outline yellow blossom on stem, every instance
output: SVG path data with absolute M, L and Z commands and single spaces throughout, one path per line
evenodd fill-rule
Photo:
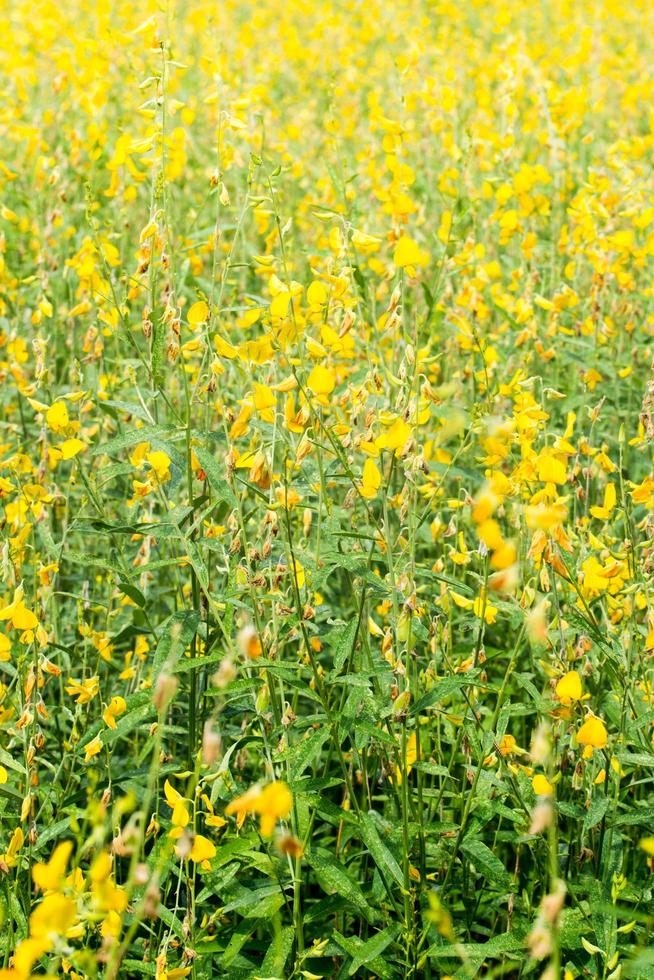
M 101 752 L 103 744 L 99 735 L 98 735 L 89 742 L 85 747 L 85 757 L 84 761 L 87 763 L 94 757 Z
M 126 709 L 126 701 L 122 696 L 116 695 L 111 700 L 109 704 L 103 713 L 103 719 L 109 728 L 114 729 L 116 728 L 116 718 L 122 714 Z
M 586 747 L 592 756 L 592 749 L 602 749 L 608 744 L 608 733 L 603 721 L 599 718 L 590 714 L 576 734 L 576 740 L 578 744 Z
M 288 817 L 292 804 L 292 796 L 286 783 L 282 781 L 273 781 L 262 788 L 257 786 L 253 787 L 240 797 L 229 803 L 225 810 L 226 815 L 236 815 L 240 824 L 247 813 L 257 814 L 260 819 L 260 831 L 265 836 L 270 836 L 277 820 Z
M 583 695 L 581 679 L 577 671 L 569 671 L 556 683 L 556 695 L 561 704 L 566 705 L 570 705 L 574 702 L 581 700 Z

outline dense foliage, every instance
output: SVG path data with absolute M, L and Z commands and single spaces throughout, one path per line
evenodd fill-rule
M 654 377 L 652 373 L 654 218 L 654 8 L 644 0 L 414 0 L 195 0 L 157 5 L 147 0 L 15 0 L 4 4 L 0 49 L 0 845 L 0 978 L 345 978 L 652 978 L 654 911 Z

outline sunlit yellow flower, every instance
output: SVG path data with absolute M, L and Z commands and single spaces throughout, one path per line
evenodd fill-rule
M 596 748 L 600 749 L 605 747 L 608 742 L 608 735 L 607 730 L 602 720 L 593 715 L 589 715 L 576 734 L 576 740 L 578 744 L 590 749 L 592 755 L 592 749 Z
M 289 815 L 292 804 L 292 797 L 287 785 L 282 781 L 273 781 L 262 788 L 255 785 L 243 795 L 229 803 L 225 810 L 226 815 L 236 815 L 240 826 L 248 813 L 253 813 L 259 816 L 261 833 L 265 836 L 270 836 L 278 819 L 285 819 Z

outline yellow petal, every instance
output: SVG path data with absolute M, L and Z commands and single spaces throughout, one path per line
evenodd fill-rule
M 46 421 L 50 429 L 58 433 L 64 431 L 69 424 L 69 417 L 66 403 L 62 401 L 57 401 L 46 411 Z
M 69 460 L 87 448 L 86 443 L 79 439 L 75 438 L 67 439 L 57 448 L 61 451 L 63 460 Z
M 563 705 L 569 705 L 574 701 L 579 701 L 582 697 L 582 683 L 579 674 L 575 671 L 570 671 L 556 683 L 556 695 Z
M 307 385 L 312 392 L 317 395 L 328 395 L 334 390 L 336 382 L 334 372 L 317 364 L 312 370 L 307 380 Z
M 202 301 L 196 301 L 189 309 L 187 313 L 187 318 L 189 325 L 196 327 L 206 322 L 209 316 L 209 308 L 206 302 Z
M 429 257 L 428 253 L 420 249 L 416 242 L 408 236 L 402 236 L 397 243 L 394 252 L 393 260 L 395 265 L 399 268 L 404 268 L 408 266 L 423 266 L 427 265 L 429 261 Z
M 371 499 L 375 497 L 380 486 L 381 482 L 381 473 L 373 460 L 369 457 L 364 464 L 362 478 L 362 482 L 359 491 L 364 498 Z

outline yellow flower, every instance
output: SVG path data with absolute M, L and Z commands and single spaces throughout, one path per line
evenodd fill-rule
M 99 677 L 96 675 L 88 679 L 80 681 L 69 678 L 65 691 L 72 696 L 76 696 L 76 704 L 86 704 L 99 693 Z
M 413 274 L 413 267 L 418 266 L 426 266 L 429 262 L 429 254 L 421 249 L 419 247 L 414 240 L 407 236 L 403 235 L 398 241 L 395 248 L 393 258 L 394 264 L 399 268 L 408 268 L 409 274 Z
M 37 629 L 38 623 L 38 619 L 26 606 L 23 600 L 23 589 L 20 587 L 15 591 L 12 603 L 4 607 L 0 612 L 0 620 L 9 621 L 13 628 L 21 631 Z
M 164 786 L 164 792 L 168 805 L 173 811 L 171 820 L 173 827 L 169 834 L 172 839 L 176 839 L 182 834 L 183 828 L 187 826 L 190 820 L 190 816 L 187 807 L 187 802 L 175 788 L 166 780 Z
M 330 394 L 334 390 L 336 383 L 334 372 L 330 369 L 317 365 L 311 371 L 307 380 L 307 386 L 315 395 L 324 397 Z
M 67 434 L 70 422 L 67 406 L 64 401 L 58 401 L 48 408 L 45 414 L 47 424 L 56 434 Z
M 522 751 L 518 746 L 515 737 L 509 734 L 502 735 L 499 745 L 500 754 L 504 757 L 512 754 L 521 752 Z
M 407 776 L 411 773 L 412 768 L 418 757 L 417 733 L 413 731 L 407 740 L 406 745 L 406 750 L 404 770 Z M 403 774 L 402 769 L 398 768 L 395 771 L 395 780 L 397 785 L 400 786 L 403 780 Z
M 284 487 L 275 487 L 275 497 L 278 505 L 290 511 L 300 503 L 303 497 L 295 490 L 284 486 Z
M 17 862 L 17 855 L 21 848 L 24 842 L 24 835 L 21 828 L 17 827 L 13 833 L 6 853 L 0 855 L 0 863 L 3 862 L 10 868 L 15 866 Z
M 551 796 L 554 792 L 554 786 L 549 782 L 545 776 L 541 774 L 536 774 L 532 780 L 532 786 L 535 794 L 539 796 Z
M 198 863 L 207 871 L 210 867 L 209 860 L 216 856 L 216 848 L 210 840 L 199 834 L 195 834 L 190 852 L 188 856 L 193 862 Z
M 411 427 L 401 418 L 396 418 L 387 430 L 383 432 L 375 441 L 375 446 L 379 449 L 387 449 L 395 451 L 397 457 L 401 456 L 411 435 Z
M 11 657 L 11 639 L 5 634 L 0 632 L 0 662 L 8 662 Z
M 351 241 L 354 246 L 359 252 L 370 253 L 378 250 L 382 243 L 382 239 L 371 235 L 356 229 L 353 229 Z
M 56 448 L 61 452 L 63 460 L 68 460 L 74 457 L 87 448 L 86 443 L 77 438 L 73 437 L 65 441 Z
M 378 468 L 372 459 L 368 458 L 364 463 L 363 469 L 362 480 L 359 490 L 361 496 L 368 499 L 372 499 L 377 495 L 381 482 L 381 474 Z
M 206 302 L 202 301 L 198 301 L 192 304 L 187 313 L 187 319 L 190 326 L 196 327 L 206 322 L 209 316 L 209 308 Z
M 53 893 L 46 896 L 31 914 L 29 922 L 30 928 L 30 936 L 37 939 L 42 938 L 51 938 L 65 934 L 75 921 L 76 911 L 75 903 L 70 899 L 59 893 Z
M 156 450 L 146 454 L 146 459 L 153 471 L 159 484 L 169 480 L 171 476 L 169 468 L 171 460 L 169 456 L 164 451 Z
M 300 589 L 304 586 L 306 577 L 304 567 L 297 558 L 291 558 L 291 570 L 294 576 L 297 588 Z
M 99 735 L 98 735 L 85 746 L 85 762 L 88 763 L 92 758 L 100 753 L 103 745 Z
M 253 388 L 254 392 L 253 398 L 254 406 L 260 417 L 264 422 L 273 423 L 275 418 L 276 396 L 269 386 L 254 382 Z
M 483 617 L 486 623 L 490 625 L 494 623 L 498 612 L 498 608 L 492 605 L 488 598 L 484 601 L 484 595 L 479 595 L 473 600 L 468 597 L 462 595 L 453 590 L 449 590 L 449 595 L 457 606 L 467 610 L 472 609 L 477 617 L 481 619 Z
M 123 697 L 116 695 L 111 700 L 109 704 L 103 713 L 103 719 L 108 727 L 112 729 L 116 729 L 116 718 L 126 710 L 126 702 Z
M 260 831 L 265 836 L 270 836 L 278 819 L 284 819 L 289 815 L 292 804 L 292 797 L 289 789 L 284 781 L 274 781 L 261 788 L 257 786 L 253 787 L 240 797 L 229 803 L 225 810 L 226 815 L 237 815 L 238 821 L 242 823 L 246 813 L 254 813 L 260 816 Z
M 604 748 L 608 742 L 608 736 L 606 728 L 602 720 L 593 715 L 589 716 L 578 731 L 576 735 L 576 740 L 578 744 L 591 748 Z
M 567 507 L 564 500 L 559 500 L 549 504 L 543 501 L 527 506 L 525 510 L 525 517 L 527 526 L 533 530 L 551 531 L 553 529 L 562 525 L 566 518 L 567 514 Z
M 590 512 L 593 517 L 604 521 L 608 520 L 616 505 L 616 491 L 615 484 L 608 482 L 605 489 L 603 506 L 594 506 L 590 508 Z
M 248 624 L 241 629 L 237 636 L 237 643 L 240 650 L 248 659 L 255 660 L 262 656 L 263 650 L 259 636 L 256 630 L 252 625 Z
M 542 482 L 558 484 L 564 484 L 566 481 L 566 468 L 564 463 L 558 458 L 548 454 L 541 454 L 536 461 L 537 479 Z
M 495 623 L 498 612 L 498 607 L 493 606 L 491 602 L 487 599 L 484 606 L 484 613 L 483 613 L 486 624 L 491 625 Z M 477 616 L 481 617 L 481 609 L 482 601 L 480 597 L 475 600 L 475 605 L 474 610 Z
M 73 842 L 68 841 L 58 844 L 52 854 L 48 863 L 38 863 L 33 866 L 32 875 L 35 884 L 44 892 L 53 891 L 60 888 L 66 873 L 67 864 L 73 849 Z
M 238 348 L 233 345 L 219 334 L 215 334 L 213 339 L 217 354 L 221 357 L 224 357 L 228 359 L 233 359 L 237 357 L 238 353 Z
M 570 671 L 560 678 L 556 685 L 556 694 L 559 701 L 564 705 L 569 705 L 582 699 L 582 684 L 581 679 L 577 671 Z
M 29 937 L 23 940 L 17 945 L 12 959 L 13 963 L 11 970 L 0 971 L 0 979 L 5 980 L 28 980 L 32 975 L 32 968 L 35 962 L 50 950 L 53 944 L 53 940 L 45 936 L 37 938 Z

